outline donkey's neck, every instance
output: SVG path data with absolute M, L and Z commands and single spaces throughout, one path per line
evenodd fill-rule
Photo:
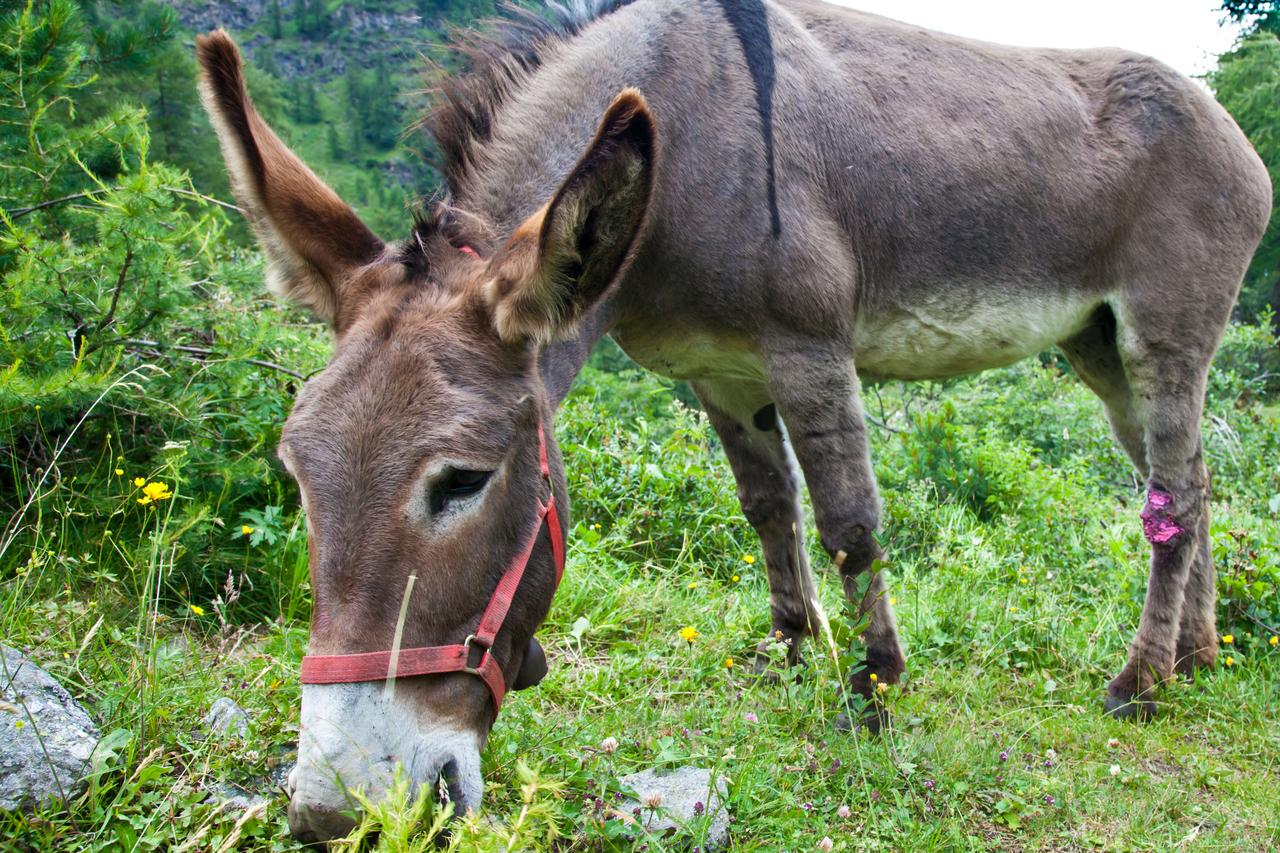
M 490 137 L 478 145 L 474 167 L 452 191 L 457 205 L 484 218 L 497 234 L 511 234 L 525 219 L 547 204 L 580 157 L 587 151 L 606 108 L 623 89 L 633 86 L 648 96 L 671 85 L 669 65 L 663 69 L 663 46 L 671 20 L 667 1 L 628 5 L 589 24 L 577 35 L 539 47 L 540 64 L 512 87 L 490 118 Z
M 576 36 L 545 48 L 541 64 L 503 102 L 492 119 L 491 138 L 482 145 L 474 170 L 454 192 L 457 205 L 484 218 L 496 234 L 508 234 L 550 201 L 563 180 L 590 145 L 603 112 L 623 88 L 634 87 L 653 99 L 670 86 L 682 84 L 673 78 L 668 32 L 687 16 L 675 4 L 657 2 L 628 5 L 593 22 Z M 578 322 L 574 337 L 547 346 L 540 355 L 540 371 L 548 394 L 557 405 L 562 400 L 595 345 L 609 330 L 613 313 L 606 303 Z
M 557 341 L 545 347 L 539 355 L 539 369 L 546 393 L 554 406 L 558 406 L 568 393 L 574 380 L 584 365 L 594 346 L 608 332 L 612 315 L 611 306 L 606 303 L 587 315 L 577 324 L 576 333 L 573 337 Z

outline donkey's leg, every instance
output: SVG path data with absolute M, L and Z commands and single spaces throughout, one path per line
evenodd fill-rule
M 1134 396 L 1125 372 L 1116 340 L 1116 319 L 1108 306 L 1098 312 L 1090 325 L 1072 337 L 1060 342 L 1059 346 L 1080 378 L 1103 402 L 1115 438 L 1131 461 L 1144 483 L 1149 473 L 1145 439 Z
M 695 383 L 695 389 L 721 441 L 735 477 L 740 503 L 745 516 L 760 537 L 770 589 L 771 635 L 759 644 L 755 666 L 758 673 L 767 671 L 770 661 L 766 652 L 769 645 L 779 639 L 789 644 L 787 665 L 798 663 L 802 637 L 814 633 L 819 622 L 816 592 L 804 552 L 802 519 L 794 469 L 774 408 L 762 386 L 747 388 L 727 383 Z
M 1116 320 L 1110 308 L 1104 307 L 1088 327 L 1059 345 L 1083 382 L 1097 394 L 1104 404 L 1116 438 L 1131 460 L 1145 483 L 1149 475 L 1145 439 L 1134 395 L 1124 368 L 1116 339 Z M 1216 575 L 1211 560 L 1208 537 L 1208 505 L 1195 528 L 1195 548 L 1181 612 L 1175 658 L 1175 669 L 1188 674 L 1194 666 L 1211 665 L 1216 655 L 1216 632 L 1214 612 Z
M 1218 638 L 1216 626 L 1216 591 L 1217 573 L 1213 563 L 1209 537 L 1210 510 L 1209 501 L 1210 489 L 1206 485 L 1206 497 L 1196 530 L 1195 550 L 1185 592 L 1176 650 L 1175 669 L 1187 676 L 1197 667 L 1209 667 L 1215 663 L 1218 651 Z M 1212 482 L 1206 471 L 1206 483 Z
M 1141 514 L 1144 532 L 1152 547 L 1151 567 L 1143 613 L 1124 668 L 1108 686 L 1106 709 L 1117 716 L 1149 716 L 1155 712 L 1154 691 L 1174 671 L 1187 592 L 1191 590 L 1192 619 L 1188 647 L 1193 652 L 1202 642 L 1205 605 L 1212 607 L 1212 566 L 1207 563 L 1207 514 L 1209 477 L 1202 459 L 1200 425 L 1208 367 L 1225 321 L 1229 302 L 1223 306 L 1220 324 L 1208 304 L 1194 316 L 1172 315 L 1158 293 L 1130 296 L 1119 312 L 1118 346 L 1143 429 L 1149 467 L 1146 503 Z M 1197 569 L 1195 582 L 1189 586 L 1193 566 Z
M 879 523 L 879 501 L 871 464 L 852 357 L 844 343 L 806 340 L 789 347 L 779 347 L 766 354 L 766 367 L 772 393 L 805 476 L 823 546 L 838 561 L 845 591 L 852 601 L 858 594 L 856 579 L 882 555 L 874 536 Z M 883 578 L 876 575 L 858 604 L 860 613 L 870 613 L 870 623 L 862 635 L 866 657 L 864 665 L 855 669 L 850 681 L 852 689 L 866 698 L 872 697 L 876 683 L 895 684 L 906 667 Z

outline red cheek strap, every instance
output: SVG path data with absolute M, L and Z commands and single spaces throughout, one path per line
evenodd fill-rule
M 344 655 L 304 655 L 301 666 L 301 680 L 303 684 L 359 683 L 425 675 L 463 672 L 477 676 L 486 684 L 492 695 L 495 715 L 501 705 L 507 689 L 502 669 L 490 651 L 511 607 L 542 528 L 546 525 L 556 571 L 556 586 L 561 582 L 565 563 L 565 542 L 551 483 L 544 428 L 540 422 L 538 430 L 540 472 L 549 489 L 547 502 L 539 502 L 535 522 L 521 549 L 511 561 L 499 581 L 474 632 L 461 644 L 400 649 L 392 668 L 392 652 L 388 650 Z

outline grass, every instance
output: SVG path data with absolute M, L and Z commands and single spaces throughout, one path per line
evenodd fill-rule
M 564 584 L 540 636 L 552 659 L 548 679 L 507 702 L 486 752 L 487 810 L 497 822 L 469 824 L 454 839 L 461 849 L 684 849 L 700 839 L 623 841 L 624 823 L 599 817 L 593 797 L 609 802 L 622 774 L 657 765 L 710 767 L 728 782 L 734 850 L 815 850 L 826 836 L 837 850 L 1260 850 L 1280 847 L 1280 729 L 1275 724 L 1280 656 L 1257 617 L 1275 606 L 1277 551 L 1276 409 L 1223 392 L 1209 404 L 1224 426 L 1206 430 L 1206 452 L 1218 473 L 1213 537 L 1225 593 L 1220 619 L 1234 662 L 1167 688 L 1158 720 L 1145 725 L 1113 721 L 1100 713 L 1103 684 L 1121 665 L 1140 612 L 1146 550 L 1137 521 L 1139 493 L 1110 443 L 1096 401 L 1057 366 L 1033 363 L 954 385 L 869 389 L 867 406 L 880 422 L 875 456 L 884 494 L 892 592 L 910 662 L 908 679 L 884 695 L 895 725 L 880 738 L 835 731 L 840 672 L 821 646 L 810 642 L 799 677 L 772 686 L 750 676 L 754 645 L 768 630 L 768 589 L 755 537 L 737 512 L 731 476 L 704 421 L 659 381 L 588 371 L 557 423 L 569 466 L 574 526 Z M 0 847 L 22 849 L 289 850 L 282 792 L 247 813 L 215 809 L 208 792 L 224 782 L 267 791 L 297 738 L 297 668 L 306 640 L 305 543 L 293 508 L 274 521 L 271 540 L 242 538 L 243 555 L 218 598 L 181 583 L 177 505 L 206 499 L 183 493 L 179 465 L 117 476 L 110 448 L 92 479 L 57 483 L 40 493 L 23 521 L 25 546 L 0 554 L 0 631 L 8 644 L 29 650 L 101 720 L 106 738 L 87 792 L 68 807 L 0 817 Z M 412 833 L 411 805 L 401 801 L 365 823 L 387 850 L 431 849 Z M 207 738 L 202 717 L 221 694 L 235 698 L 253 717 L 245 741 Z M 115 535 L 91 535 L 77 495 L 115 493 Z M 171 483 L 177 497 L 149 507 L 137 506 L 133 475 Z M 833 620 L 842 612 L 833 567 L 818 563 L 823 602 Z M 689 625 L 699 633 L 691 644 L 679 635 Z M 597 748 L 616 737 L 616 753 Z

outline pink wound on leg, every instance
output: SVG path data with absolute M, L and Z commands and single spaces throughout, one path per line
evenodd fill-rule
M 1183 532 L 1183 528 L 1171 519 L 1165 516 L 1165 511 L 1173 504 L 1173 496 L 1155 489 L 1149 489 L 1146 504 L 1141 513 L 1144 535 L 1152 544 L 1165 544 Z

